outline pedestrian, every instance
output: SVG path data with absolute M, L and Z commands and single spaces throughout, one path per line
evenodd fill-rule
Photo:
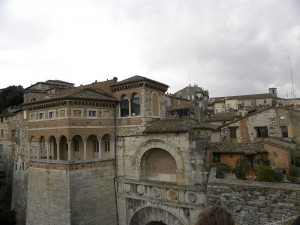
M 235 223 L 232 214 L 224 207 L 220 205 L 216 204 L 207 208 L 200 212 L 197 220 L 196 225 L 234 225 Z

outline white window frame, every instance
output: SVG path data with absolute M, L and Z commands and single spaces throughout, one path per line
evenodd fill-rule
M 52 111 L 48 111 L 48 119 L 54 119 L 55 117 L 55 111 L 53 109 Z M 52 117 L 50 117 L 51 113 L 53 114 Z
M 44 111 L 40 111 L 39 113 L 38 111 L 38 120 L 42 120 L 45 119 L 45 112 Z M 42 114 L 42 118 L 41 116 Z
M 94 109 L 88 109 L 88 115 L 86 115 L 90 118 L 96 118 L 97 116 L 98 110 Z M 94 113 L 94 115 L 90 115 L 93 114 Z
M 30 120 L 30 121 L 34 121 L 37 120 L 37 116 L 36 113 L 30 113 L 30 118 L 29 116 Z M 36 119 L 32 119 L 33 115 L 35 118 Z

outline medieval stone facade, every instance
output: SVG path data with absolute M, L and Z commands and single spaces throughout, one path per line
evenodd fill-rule
M 168 113 L 167 106 L 170 102 L 166 94 L 168 86 L 159 82 L 140 76 L 134 76 L 120 82 L 115 78 L 101 82 L 96 82 L 85 86 L 75 87 L 70 83 L 59 81 L 40 82 L 26 89 L 25 101 L 21 108 L 1 117 L 1 168 L 11 168 L 13 191 L 12 208 L 17 211 L 18 224 L 36 225 L 41 224 L 59 224 L 66 225 L 75 224 L 134 225 L 160 221 L 165 224 L 194 225 L 200 211 L 209 204 L 214 204 L 213 199 L 207 194 L 214 192 L 207 183 L 209 171 L 205 159 L 216 130 L 210 126 L 203 124 L 189 116 L 178 118 L 165 118 Z M 276 112 L 270 111 L 271 118 L 275 117 Z M 203 92 L 205 95 L 208 99 L 208 92 Z M 175 105 L 180 105 L 177 98 Z M 188 102 L 184 101 L 188 107 Z

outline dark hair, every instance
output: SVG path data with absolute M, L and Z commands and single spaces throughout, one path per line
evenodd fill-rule
M 298 216 L 295 220 L 292 225 L 300 225 L 300 216 Z
M 234 225 L 235 223 L 232 214 L 225 208 L 220 205 L 213 205 L 213 206 L 206 208 L 202 211 L 200 213 L 197 220 L 196 225 Z

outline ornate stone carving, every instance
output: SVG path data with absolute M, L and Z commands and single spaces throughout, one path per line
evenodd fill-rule
M 138 185 L 137 188 L 137 193 L 141 195 L 144 195 L 145 189 L 143 185 Z
M 173 189 L 169 189 L 167 192 L 167 196 L 168 200 L 173 201 L 177 201 L 178 199 L 178 191 Z
M 129 193 L 131 189 L 130 184 L 125 183 L 123 188 L 124 190 L 124 192 Z
M 196 203 L 198 199 L 197 194 L 198 193 L 192 192 L 188 192 L 190 191 L 186 192 L 185 197 L 186 202 L 189 203 Z
M 153 187 L 151 190 L 152 196 L 158 198 L 162 197 L 161 196 L 161 189 L 156 187 Z

